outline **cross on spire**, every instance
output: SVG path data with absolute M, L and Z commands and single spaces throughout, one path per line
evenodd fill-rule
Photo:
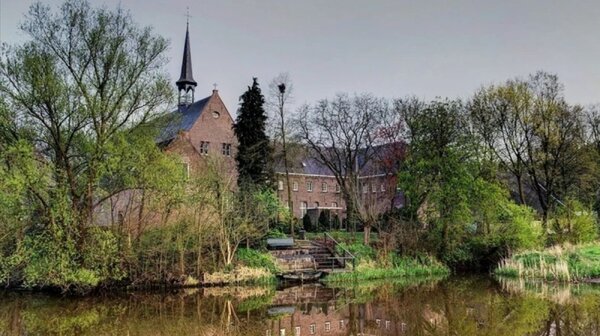
M 186 19 L 186 24 L 189 25 L 189 20 L 192 16 L 189 13 L 189 7 L 190 6 L 186 7 L 186 15 L 185 13 Z
M 217 89 L 218 84 L 217 83 L 213 83 L 214 90 L 218 90 Z

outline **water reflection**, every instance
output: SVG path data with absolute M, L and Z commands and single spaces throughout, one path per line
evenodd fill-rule
M 187 290 L 170 293 L 134 293 L 125 295 L 81 298 L 60 298 L 37 294 L 0 293 L 0 335 L 259 335 L 263 336 L 326 335 L 528 335 L 600 335 L 600 286 L 578 285 L 559 287 L 478 277 L 461 277 L 442 280 L 421 281 L 416 283 L 383 281 L 342 288 L 333 288 L 317 285 L 309 285 L 276 289 L 267 287 L 213 288 Z

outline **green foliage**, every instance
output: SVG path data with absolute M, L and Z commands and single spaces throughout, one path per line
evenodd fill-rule
M 269 179 L 270 175 L 268 164 L 272 158 L 272 151 L 269 139 L 266 133 L 266 124 L 267 116 L 263 106 L 265 101 L 258 83 L 257 78 L 253 78 L 252 86 L 240 97 L 240 106 L 238 112 L 238 116 L 233 127 L 238 143 L 236 158 L 239 177 L 237 183 L 241 186 L 247 183 L 264 186 Z
M 600 246 L 596 243 L 590 243 L 592 244 L 555 246 L 542 251 L 538 250 L 525 251 L 514 255 L 501 261 L 498 266 L 495 272 L 497 275 L 516 278 L 516 277 L 568 282 L 600 277 Z
M 447 264 L 455 266 L 469 265 L 469 267 L 493 264 L 511 251 L 540 246 L 541 230 L 535 221 L 532 209 L 517 205 L 511 200 L 507 189 L 496 181 L 497 174 L 494 163 L 480 158 L 476 139 L 466 131 L 467 116 L 462 105 L 453 101 L 435 101 L 428 104 L 408 101 L 402 105 L 411 136 L 411 150 L 405 164 L 399 174 L 399 186 L 405 193 L 409 202 L 405 214 L 409 221 L 421 221 L 420 226 L 427 228 L 422 237 L 426 250 L 433 252 Z
M 422 256 L 417 258 L 403 257 L 393 254 L 391 262 L 388 267 L 381 263 L 374 262 L 363 255 L 355 271 L 347 273 L 334 273 L 327 276 L 326 282 L 352 282 L 382 279 L 425 277 L 445 276 L 450 273 L 447 267 L 432 257 Z
M 239 248 L 236 253 L 237 260 L 246 266 L 254 268 L 264 268 L 268 269 L 271 273 L 277 273 L 278 269 L 276 266 L 275 261 L 273 256 L 267 252 L 261 252 L 257 250 L 244 248 Z
M 356 257 L 358 261 L 365 260 L 374 260 L 376 257 L 376 251 L 372 247 L 359 242 L 351 243 L 352 244 L 341 243 L 336 247 L 339 254 L 343 253 L 344 249 L 348 251 Z
M 597 238 L 598 234 L 598 222 L 595 213 L 590 209 L 583 206 L 580 202 L 570 199 L 565 202 L 565 207 L 559 207 L 549 221 L 550 227 L 553 232 L 550 238 L 552 243 L 556 243 L 561 244 L 567 242 L 575 244 L 591 242 Z

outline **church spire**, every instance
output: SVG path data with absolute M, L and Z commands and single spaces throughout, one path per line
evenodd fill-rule
M 186 27 L 186 32 L 181 70 L 181 74 L 179 79 L 176 83 L 179 91 L 179 105 L 188 105 L 193 103 L 194 97 L 194 91 L 197 84 L 193 77 L 190 43 L 189 40 L 189 21 Z

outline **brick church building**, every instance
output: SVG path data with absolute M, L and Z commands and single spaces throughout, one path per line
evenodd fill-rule
M 189 172 L 201 172 L 202 161 L 208 156 L 223 156 L 232 174 L 236 174 L 235 168 L 236 138 L 232 127 L 234 119 L 220 97 L 216 88 L 210 95 L 199 100 L 195 99 L 195 91 L 197 84 L 193 77 L 189 32 L 189 28 L 186 32 L 180 78 L 175 82 L 178 90 L 178 108 L 169 115 L 176 121 L 168 124 L 158 139 L 159 145 L 166 150 L 180 154 Z M 308 150 L 288 158 L 290 165 L 290 181 L 292 200 L 292 212 L 295 218 L 300 219 L 306 214 L 316 218 L 322 210 L 326 210 L 337 215 L 341 218 L 345 218 L 345 204 L 335 177 L 329 169 L 310 156 Z M 358 178 L 363 200 L 377 203 L 381 213 L 403 206 L 403 197 L 397 192 L 395 169 L 385 169 L 385 165 L 371 164 L 360 173 Z M 274 169 L 277 195 L 283 204 L 287 204 L 287 192 L 285 180 L 285 173 L 281 165 L 275 164 Z

